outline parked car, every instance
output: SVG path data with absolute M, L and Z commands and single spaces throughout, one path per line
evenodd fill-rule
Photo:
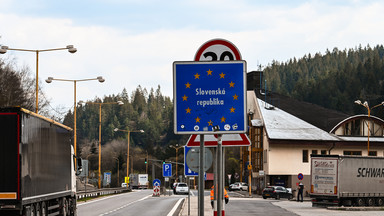
M 292 199 L 293 197 L 292 191 L 284 187 L 280 186 L 269 186 L 265 188 L 264 189 L 262 195 L 264 199 L 271 198 L 279 199 L 282 198 Z
M 248 184 L 243 182 L 235 182 L 235 183 L 230 185 L 229 187 L 229 191 L 239 190 L 243 191 L 247 191 L 248 189 Z
M 185 183 L 177 183 L 175 191 L 175 194 L 188 194 L 188 185 Z

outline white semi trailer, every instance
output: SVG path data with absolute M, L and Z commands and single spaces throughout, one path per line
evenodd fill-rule
M 384 157 L 350 156 L 328 155 L 312 155 L 311 160 L 311 181 L 310 198 L 311 196 L 313 206 L 319 206 L 323 205 L 327 206 L 331 205 L 338 206 L 384 206 Z

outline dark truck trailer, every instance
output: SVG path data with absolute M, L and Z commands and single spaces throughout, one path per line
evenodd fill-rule
M 342 206 L 384 206 L 384 157 L 352 156 L 326 155 L 311 155 L 311 187 L 310 198 L 311 196 L 313 206 L 327 206 L 331 205 Z
M 74 164 L 74 154 L 73 147 L 71 143 L 72 133 L 72 129 L 59 123 L 27 110 L 19 107 L 13 108 L 0 108 L 0 209 L 0 215 L 21 215 L 25 216 L 34 215 L 76 215 L 76 180 Z

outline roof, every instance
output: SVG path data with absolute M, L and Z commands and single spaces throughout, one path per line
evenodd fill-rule
M 267 92 L 267 95 L 262 95 L 259 90 L 255 90 L 257 97 L 262 100 L 266 100 L 269 104 L 273 104 L 273 106 L 278 107 L 283 110 L 323 130 L 329 132 L 335 126 L 340 122 L 349 117 L 351 115 L 331 109 L 330 109 L 311 103 L 297 100 L 277 93 L 271 92 Z
M 301 119 L 267 103 L 257 98 L 257 102 L 259 106 L 266 131 L 269 139 L 288 140 L 300 140 L 323 141 L 339 141 L 338 137 L 323 130 Z

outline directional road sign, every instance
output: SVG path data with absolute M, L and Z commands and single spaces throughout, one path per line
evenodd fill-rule
M 163 177 L 171 177 L 172 175 L 172 164 L 170 163 L 166 163 L 164 164 L 163 165 Z
M 195 147 L 195 148 L 184 146 L 184 175 L 187 176 L 198 176 L 198 165 L 199 161 L 198 157 L 192 157 L 191 154 L 192 151 L 194 151 L 198 154 L 192 154 L 195 156 L 199 156 L 199 149 Z M 203 169 L 206 170 L 211 166 L 212 162 L 212 155 L 211 151 L 206 149 L 205 151 L 207 152 L 206 155 L 207 155 L 210 153 L 210 162 L 208 161 L 209 157 L 205 157 L 204 159 L 205 159 L 204 165 L 207 166 L 207 169 Z M 193 168 L 188 165 L 189 164 L 193 166 Z M 197 170 L 196 167 L 196 163 L 197 165 Z
M 190 169 L 187 163 L 186 158 L 188 151 L 192 148 L 190 147 L 185 146 L 184 149 L 184 175 L 187 176 L 198 176 L 198 172 L 194 172 L 194 171 Z
M 174 97 L 175 103 L 174 110 L 174 114 L 175 121 L 174 130 L 176 134 L 213 134 L 242 133 L 246 132 L 246 61 L 219 61 L 217 62 L 174 62 L 173 66 L 174 88 Z

